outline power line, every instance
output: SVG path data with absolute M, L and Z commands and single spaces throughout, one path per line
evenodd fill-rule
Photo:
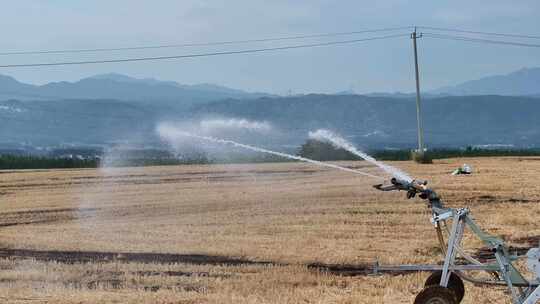
M 418 26 L 419 29 L 424 29 L 440 31 L 447 32 L 453 32 L 464 33 L 473 34 L 484 35 L 493 36 L 508 37 L 517 38 L 536 39 L 540 39 L 540 36 L 532 35 L 517 34 L 501 33 L 489 32 L 477 31 L 465 30 L 449 28 L 433 27 L 422 26 Z
M 540 44 L 534 44 L 518 42 L 498 40 L 485 39 L 479 38 L 475 38 L 463 36 L 448 35 L 432 33 L 423 33 L 424 37 L 440 39 L 471 42 L 482 43 L 492 44 L 507 45 L 523 47 L 533 47 L 537 48 L 540 47 Z
M 163 45 L 136 46 L 130 47 L 108 48 L 75 49 L 67 50 L 48 50 L 26 51 L 22 51 L 0 52 L 0 56 L 13 55 L 49 54 L 80 53 L 105 52 L 118 51 L 156 49 L 192 47 L 201 46 L 209 46 L 226 45 L 241 44 L 263 42 L 283 41 L 316 38 L 343 36 L 371 33 L 384 32 L 411 29 L 411 25 L 406 27 L 397 27 L 385 28 L 362 30 L 358 31 L 340 32 L 305 35 L 288 36 L 280 37 L 256 39 L 223 41 L 200 43 L 167 44 Z
M 360 42 L 386 39 L 409 36 L 409 34 L 393 34 L 395 35 L 379 36 L 360 39 L 336 41 L 320 43 L 294 45 L 268 48 L 248 49 L 231 51 L 216 52 L 193 54 L 167 56 L 147 57 L 113 59 L 99 60 L 77 61 L 52 62 L 17 64 L 0 65 L 0 68 L 36 67 L 53 66 L 78 65 L 112 63 L 147 61 L 151 61 L 177 59 L 205 57 L 226 55 L 243 54 L 264 52 L 294 49 L 317 47 L 355 43 Z

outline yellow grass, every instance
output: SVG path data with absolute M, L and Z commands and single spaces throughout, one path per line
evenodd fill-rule
M 410 303 L 421 289 L 427 273 L 393 276 L 389 275 L 344 277 L 308 269 L 310 263 L 361 265 L 378 261 L 382 264 L 435 263 L 440 260 L 434 231 L 429 221 L 429 211 L 421 200 L 406 200 L 403 193 L 381 193 L 370 187 L 377 181 L 343 172 L 297 163 L 160 167 L 88 170 L 9 171 L 0 173 L 0 197 L 2 201 L 0 216 L 0 287 L 0 302 L 25 303 Z M 502 236 L 514 245 L 522 245 L 520 238 L 540 235 L 539 216 L 540 186 L 539 179 L 540 161 L 532 158 L 477 158 L 436 161 L 433 165 L 420 165 L 409 162 L 390 163 L 418 177 L 427 179 L 449 206 L 469 206 L 480 225 L 491 233 Z M 467 283 L 464 303 L 510 303 L 501 289 L 475 287 Z M 470 176 L 450 176 L 450 171 L 465 162 L 471 164 L 476 172 Z M 363 162 L 340 163 L 378 174 L 377 170 Z M 481 246 L 468 234 L 464 240 L 470 246 Z

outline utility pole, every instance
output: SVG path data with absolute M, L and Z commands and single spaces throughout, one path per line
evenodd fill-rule
M 424 156 L 424 138 L 422 121 L 421 114 L 421 99 L 420 95 L 419 72 L 418 62 L 417 47 L 417 39 L 422 37 L 421 32 L 418 36 L 415 26 L 414 32 L 411 35 L 411 39 L 413 40 L 414 58 L 415 67 L 416 87 L 416 102 L 417 118 L 418 140 L 418 156 L 421 160 Z

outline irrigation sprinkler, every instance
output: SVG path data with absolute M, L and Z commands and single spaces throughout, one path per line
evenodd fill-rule
M 437 193 L 428 187 L 426 181 L 414 180 L 410 182 L 393 178 L 388 185 L 379 184 L 374 186 L 377 190 L 386 191 L 406 191 L 408 200 L 417 196 L 427 201 L 428 205 L 432 212 L 431 222 L 435 227 L 437 236 L 444 258 L 442 265 L 403 265 L 403 269 L 421 271 L 430 270 L 435 272 L 426 280 L 424 289 L 416 296 L 414 304 L 459 304 L 463 298 L 465 291 L 463 280 L 479 285 L 492 286 L 506 286 L 513 304 L 537 304 L 540 300 L 540 248 L 531 248 L 525 257 L 511 255 L 508 248 L 502 239 L 484 232 L 471 217 L 470 210 L 466 208 L 446 208 Z M 467 227 L 477 237 L 493 252 L 495 259 L 483 262 L 476 259 L 466 253 L 462 246 L 463 235 Z M 529 280 L 516 268 L 515 263 L 519 258 L 526 258 L 528 270 L 534 275 L 535 279 Z M 486 272 L 490 277 L 478 277 L 478 272 Z

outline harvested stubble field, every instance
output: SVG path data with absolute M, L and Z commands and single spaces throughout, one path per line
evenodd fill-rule
M 0 302 L 13 303 L 411 303 L 421 288 L 428 273 L 367 275 L 372 264 L 437 263 L 440 259 L 434 231 L 429 222 L 429 211 L 420 200 L 406 200 L 403 193 L 380 193 L 370 186 L 378 181 L 361 176 L 299 163 L 153 167 L 91 170 L 5 171 L 0 173 L 0 197 L 2 201 L 0 216 Z M 540 207 L 539 158 L 477 158 L 436 161 L 434 165 L 418 165 L 411 162 L 390 163 L 418 177 L 427 179 L 449 205 L 470 207 L 482 227 L 491 233 L 502 236 L 515 247 L 526 248 L 538 243 Z M 466 284 L 467 292 L 463 303 L 510 303 L 502 289 L 484 289 Z M 452 176 L 448 173 L 466 161 L 476 169 L 472 176 Z M 341 164 L 374 173 L 380 173 L 365 162 L 346 162 Z M 469 234 L 464 239 L 473 249 L 482 247 Z

